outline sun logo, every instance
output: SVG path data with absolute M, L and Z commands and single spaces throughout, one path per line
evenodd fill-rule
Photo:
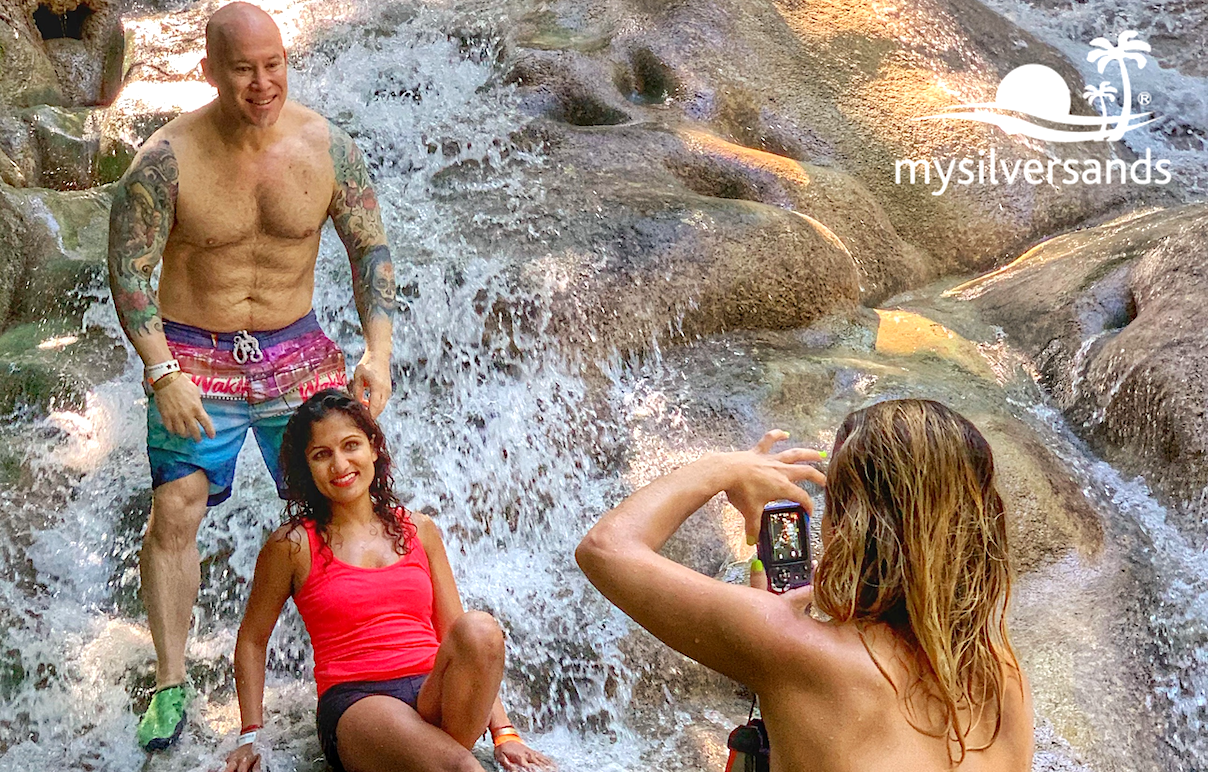
M 1065 81 L 1055 70 L 1040 64 L 1023 65 L 1009 72 L 1000 83 L 993 102 L 956 105 L 952 111 L 920 117 L 914 120 L 954 119 L 975 121 L 997 126 L 1006 133 L 1026 136 L 1051 142 L 1116 141 L 1132 130 L 1156 120 L 1152 113 L 1133 113 L 1131 86 L 1128 65 L 1133 62 L 1140 70 L 1146 66 L 1150 45 L 1139 38 L 1136 31 L 1121 32 L 1115 45 L 1105 38 L 1094 38 L 1086 60 L 1095 64 L 1102 75 L 1113 62 L 1119 68 L 1122 90 L 1118 91 L 1109 81 L 1103 81 L 1097 86 L 1087 85 L 1082 95 L 1093 107 L 1098 102 L 1099 117 L 1071 115 L 1072 94 Z M 1108 115 L 1107 102 L 1115 103 L 1117 93 L 1121 94 L 1119 115 Z M 1059 127 L 1063 126 L 1098 127 L 1087 131 Z

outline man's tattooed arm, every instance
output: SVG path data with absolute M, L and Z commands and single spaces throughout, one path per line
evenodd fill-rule
M 108 262 L 111 292 L 123 329 L 142 354 L 140 340 L 149 336 L 162 336 L 162 324 L 156 293 L 151 284 L 152 271 L 161 259 L 175 216 L 179 170 L 175 156 L 167 141 L 161 140 L 144 148 L 116 187 L 110 220 Z
M 377 199 L 362 155 L 349 134 L 330 123 L 330 152 L 335 174 L 335 188 L 329 210 L 334 225 L 348 252 L 352 269 L 354 299 L 369 344 L 370 327 L 378 327 L 377 320 L 384 320 L 387 325 L 395 307 L 395 284 L 394 273 Z

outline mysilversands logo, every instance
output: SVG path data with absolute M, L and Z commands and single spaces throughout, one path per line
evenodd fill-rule
M 1070 115 L 1072 96 L 1068 85 L 1055 70 L 1040 64 L 1026 64 L 1009 72 L 1000 83 L 993 102 L 956 105 L 944 112 L 920 117 L 914 120 L 963 120 L 991 124 L 1012 135 L 1021 135 L 1055 143 L 1098 141 L 1112 142 L 1156 119 L 1151 112 L 1134 113 L 1128 65 L 1145 68 L 1151 47 L 1132 31 L 1121 32 L 1115 45 L 1103 37 L 1093 40 L 1087 57 L 1103 75 L 1113 63 L 1120 76 L 1121 88 L 1117 90 L 1108 79 L 1095 86 L 1088 83 L 1081 96 L 1101 114 L 1097 116 Z M 995 149 L 962 158 L 902 160 L 895 161 L 895 182 L 901 185 L 907 172 L 910 184 L 932 185 L 932 170 L 940 187 L 931 194 L 940 196 L 952 184 L 1007 184 L 1056 185 L 1129 183 L 1166 185 L 1171 179 L 1169 159 L 1153 159 L 1150 149 L 1137 161 L 1067 158 L 998 160 Z M 1107 103 L 1114 103 L 1120 94 L 1120 112 L 1112 116 Z M 1136 100 L 1143 106 L 1148 104 L 1151 96 L 1143 91 Z

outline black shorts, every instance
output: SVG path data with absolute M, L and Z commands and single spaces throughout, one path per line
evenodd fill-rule
M 338 753 L 336 732 L 338 723 L 343 714 L 356 702 L 366 697 L 381 695 L 393 697 L 415 709 L 420 690 L 428 675 L 424 674 L 383 681 L 367 681 L 340 683 L 329 688 L 319 699 L 316 716 L 318 733 L 323 752 L 330 766 L 337 772 L 344 772 Z

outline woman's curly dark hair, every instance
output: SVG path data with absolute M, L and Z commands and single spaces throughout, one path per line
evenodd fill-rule
M 377 454 L 374 477 L 369 488 L 374 512 L 393 541 L 395 553 L 406 555 L 417 532 L 415 527 L 393 491 L 392 461 L 381 429 L 363 405 L 340 389 L 325 389 L 311 396 L 293 415 L 286 426 L 280 453 L 280 460 L 287 491 L 285 510 L 287 523 L 297 529 L 306 521 L 313 523 L 321 541 L 320 549 L 330 553 L 326 531 L 332 517 L 329 500 L 318 490 L 311 473 L 306 453 L 314 424 L 336 413 L 345 415 L 366 435 Z

